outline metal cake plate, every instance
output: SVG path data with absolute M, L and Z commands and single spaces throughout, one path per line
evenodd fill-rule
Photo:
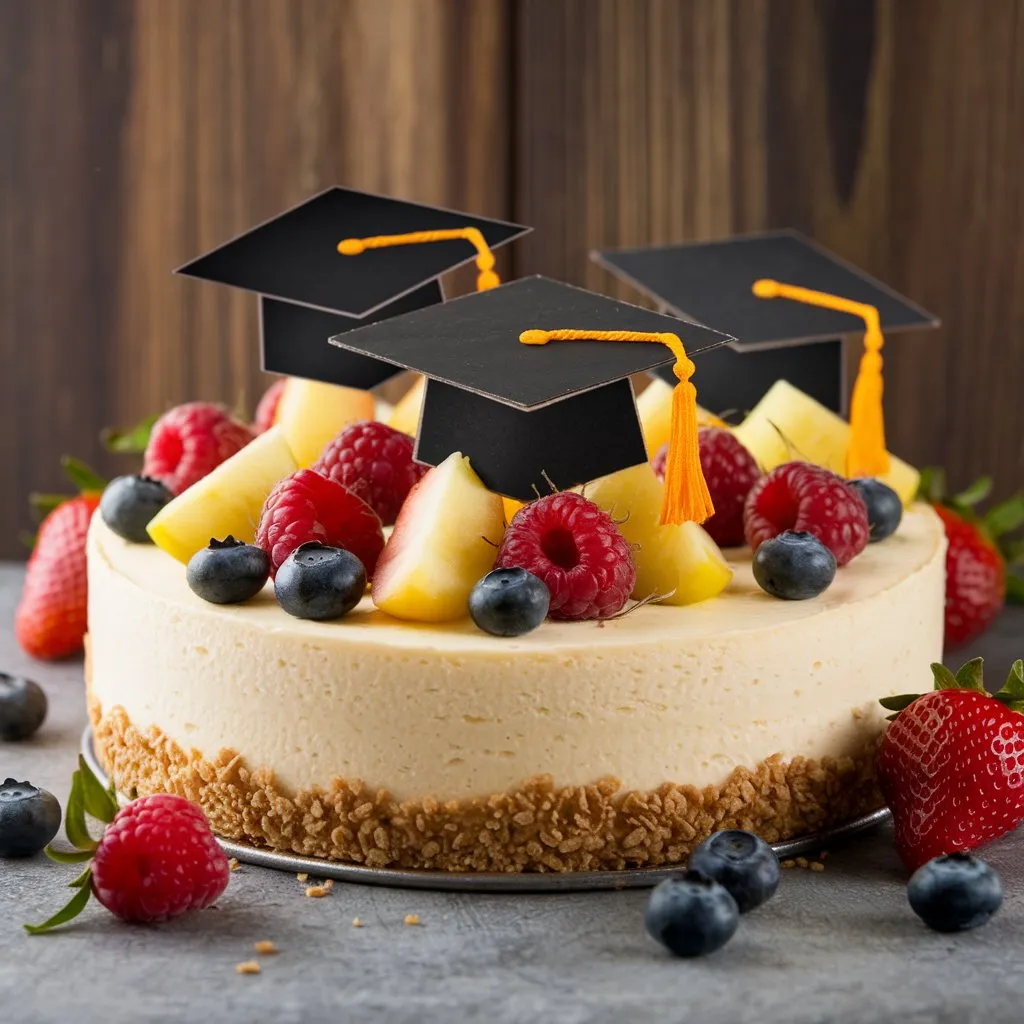
M 227 855 L 243 863 L 294 873 L 305 872 L 318 879 L 333 879 L 345 882 L 398 888 L 469 892 L 514 893 L 569 892 L 651 887 L 686 865 L 674 865 L 613 871 L 554 873 L 467 873 L 387 868 L 379 869 L 273 851 L 245 843 L 217 838 Z M 781 859 L 808 853 L 814 855 L 865 830 L 888 821 L 891 814 L 886 807 L 854 819 L 842 825 L 813 834 L 774 844 L 772 848 Z M 82 736 L 81 752 L 91 770 L 107 785 L 106 775 L 94 754 L 91 728 L 87 727 Z

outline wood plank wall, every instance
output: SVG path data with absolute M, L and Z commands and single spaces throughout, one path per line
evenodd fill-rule
M 253 300 L 169 273 L 184 260 L 326 186 L 340 183 L 519 220 L 538 230 L 501 263 L 504 274 L 540 272 L 628 296 L 586 258 L 591 247 L 664 242 L 783 225 L 798 226 L 943 316 L 941 333 L 902 337 L 889 347 L 887 406 L 891 446 L 913 460 L 945 463 L 957 484 L 991 470 L 1005 493 L 1024 482 L 1024 57 L 1024 0 L 984 0 L 985 17 L 959 0 L 206 0 L 0 0 L 0 479 L 0 558 L 20 555 L 15 533 L 29 524 L 23 496 L 59 485 L 58 454 L 74 451 L 111 473 L 120 465 L 99 451 L 98 431 L 191 398 L 254 402 L 267 380 L 258 370 Z

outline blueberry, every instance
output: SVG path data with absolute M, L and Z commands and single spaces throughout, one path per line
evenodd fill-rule
M 690 856 L 689 867 L 715 880 L 728 890 L 736 902 L 740 913 L 745 913 L 768 901 L 775 894 L 780 878 L 779 861 L 770 846 L 762 839 L 748 832 L 739 830 L 728 830 L 715 833 L 696 848 Z
M 42 724 L 47 714 L 48 704 L 45 694 L 38 684 L 28 679 L 13 676 L 0 672 L 0 741 L 13 741 L 26 739 L 33 735 Z
M 835 576 L 837 564 L 834 554 L 817 538 L 810 533 L 794 531 L 785 532 L 761 544 L 753 558 L 753 575 L 760 587 L 772 596 L 789 600 L 804 600 L 818 596 L 830 586 Z
M 60 826 L 61 818 L 61 807 L 56 798 L 48 792 L 37 788 L 26 782 L 19 783 L 8 777 L 0 787 L 0 857 L 22 857 L 34 855 L 43 849 L 55 836 Z
M 162 482 L 145 476 L 122 476 L 114 479 L 104 490 L 99 503 L 99 512 L 105 524 L 114 532 L 126 540 L 136 543 L 152 543 L 145 528 L 158 512 L 173 499 L 173 495 Z
M 873 543 L 886 539 L 896 531 L 902 519 L 903 505 L 897 493 L 889 486 L 874 478 L 859 478 L 850 480 L 849 484 L 854 488 L 863 500 L 867 508 L 869 527 L 869 543 Z
M 497 636 L 510 637 L 523 635 L 538 627 L 547 616 L 550 600 L 550 593 L 545 583 L 527 570 L 518 567 L 493 570 L 476 583 L 469 597 L 469 611 L 476 625 L 484 631 Z
M 356 606 L 365 592 L 366 576 L 363 564 L 356 556 L 344 549 L 326 546 L 316 542 L 310 542 L 302 545 L 292 552 L 278 570 L 275 583 L 276 596 L 282 608 L 294 617 L 316 620 L 330 620 L 343 616 Z
M 723 946 L 735 933 L 739 920 L 739 911 L 736 902 L 725 887 L 698 871 L 689 870 L 662 881 L 651 893 L 645 913 L 645 926 L 649 934 L 676 956 L 694 957 L 713 952 Z
M 907 894 L 910 906 L 928 927 L 941 932 L 956 932 L 971 929 L 987 923 L 1000 907 L 1003 899 L 1003 888 L 998 874 L 988 864 L 966 853 L 955 853 L 934 858 L 918 869 L 909 880 Z
M 270 563 L 268 555 L 259 547 L 238 541 L 230 535 L 222 541 L 211 539 L 209 546 L 198 551 L 189 561 L 186 573 L 188 584 L 195 594 L 207 602 L 218 604 L 233 604 L 249 600 L 261 591 L 269 577 Z

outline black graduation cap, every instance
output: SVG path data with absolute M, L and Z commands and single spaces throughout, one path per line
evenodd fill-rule
M 767 302 L 753 294 L 752 286 L 758 279 L 771 279 L 877 307 L 883 333 L 938 326 L 939 319 L 792 229 L 716 241 L 591 253 L 593 259 L 656 300 L 664 310 L 718 329 L 739 339 L 702 360 L 700 370 L 701 404 L 713 411 L 751 409 L 776 380 L 783 378 L 835 411 L 843 412 L 847 390 L 843 374 L 842 337 L 864 333 L 864 320 L 848 313 L 787 301 Z
M 652 332 L 677 334 L 691 356 L 730 340 L 718 332 L 540 276 L 534 276 L 355 330 L 330 339 L 341 351 L 383 360 L 422 373 L 427 379 L 415 454 L 418 460 L 435 465 L 457 450 L 467 455 L 486 487 L 524 501 L 549 490 L 549 482 L 563 489 L 647 460 L 630 376 L 674 361 L 673 353 L 661 342 L 581 340 L 525 345 L 520 337 L 526 331 Z
M 179 268 L 178 273 L 259 293 L 264 370 L 367 389 L 400 372 L 396 367 L 357 354 L 342 356 L 328 348 L 327 339 L 357 326 L 443 302 L 439 276 L 476 258 L 483 278 L 494 268 L 490 251 L 528 232 L 530 228 L 344 188 L 330 188 Z M 370 239 L 391 236 L 387 247 L 354 246 L 350 240 Z M 451 236 L 440 240 L 411 245 L 410 233 Z

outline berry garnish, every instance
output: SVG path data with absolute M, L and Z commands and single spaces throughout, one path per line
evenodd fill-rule
M 718 427 L 702 427 L 698 432 L 701 467 L 716 511 L 702 526 L 717 544 L 724 547 L 737 546 L 745 544 L 744 525 L 744 505 L 750 490 L 762 474 L 756 460 L 730 430 Z M 659 477 L 663 479 L 668 450 L 667 442 L 654 457 L 653 468 Z
M 874 478 L 858 478 L 848 481 L 861 497 L 867 509 L 869 528 L 869 543 L 875 543 L 883 540 L 895 533 L 902 519 L 903 505 L 899 495 L 888 485 Z
M 937 857 L 921 866 L 913 875 L 908 884 L 907 895 L 910 906 L 926 925 L 933 930 L 946 933 L 968 930 L 986 924 L 999 909 L 1003 900 L 1003 888 L 999 875 L 990 865 L 966 853 L 954 853 Z
M 292 552 L 302 544 L 313 541 L 350 551 L 363 563 L 368 579 L 372 576 L 384 543 L 380 519 L 364 501 L 340 484 L 312 470 L 303 469 L 280 481 L 271 492 L 264 506 L 257 529 L 256 542 L 271 558 L 271 577 Z
M 145 529 L 154 516 L 174 497 L 161 481 L 144 476 L 122 476 L 113 479 L 104 490 L 100 500 L 99 509 L 103 522 L 115 533 L 132 543 L 153 543 Z
M 0 672 L 0 741 L 17 741 L 29 738 L 39 729 L 46 717 L 48 706 L 46 695 L 40 686 L 34 681 Z
M 258 435 L 266 432 L 275 423 L 279 404 L 287 383 L 287 378 L 280 378 L 268 387 L 260 399 L 256 409 L 252 426 L 253 432 Z
M 43 850 L 54 837 L 59 829 L 61 820 L 61 808 L 57 799 L 49 792 L 39 789 L 27 782 L 20 782 L 8 777 L 0 787 L 0 857 L 22 857 L 31 856 Z
M 174 407 L 154 423 L 144 457 L 143 475 L 160 480 L 176 496 L 202 478 L 250 442 L 254 435 L 249 427 L 235 419 L 219 405 L 201 402 L 193 402 Z
M 414 439 L 383 423 L 375 421 L 361 421 L 348 426 L 328 445 L 312 468 L 347 488 L 366 502 L 377 514 L 385 525 L 393 524 L 410 490 L 431 467 L 413 460 Z
M 244 543 L 230 536 L 222 540 L 211 539 L 210 544 L 196 553 L 189 561 L 186 573 L 187 582 L 194 593 L 205 601 L 217 604 L 231 604 L 244 602 L 259 593 L 267 582 L 270 572 L 270 558 L 259 546 Z
M 767 902 L 775 894 L 780 878 L 780 866 L 776 854 L 763 839 L 748 832 L 739 830 L 727 830 L 715 833 L 698 846 L 690 856 L 688 867 L 716 881 L 726 888 L 735 901 L 740 913 L 745 913 Z
M 102 905 L 124 921 L 143 923 L 163 922 L 192 910 L 208 908 L 224 891 L 231 876 L 227 858 L 217 843 L 202 810 L 182 797 L 162 793 L 137 799 L 119 810 L 114 789 L 104 789 L 80 756 L 78 769 L 74 774 L 65 819 L 65 833 L 76 850 L 67 852 L 47 847 L 48 856 L 61 863 L 92 863 L 69 885 L 77 891 L 65 907 L 40 926 L 25 925 L 30 934 L 44 933 L 78 916 L 93 893 Z M 86 826 L 85 813 L 108 826 L 99 840 L 92 838 Z
M 790 462 L 778 467 L 756 482 L 747 497 L 744 513 L 746 540 L 754 550 L 767 540 L 788 530 L 812 533 L 833 552 L 839 567 L 844 566 L 867 546 L 869 534 L 867 510 L 859 495 L 845 480 L 826 469 L 806 463 Z
M 830 586 L 835 577 L 837 565 L 835 555 L 812 533 L 787 530 L 778 536 L 765 540 L 755 552 L 752 564 L 753 575 L 759 586 L 771 596 L 788 600 L 804 600 L 818 596 Z
M 496 568 L 522 568 L 540 579 L 550 591 L 550 614 L 553 619 L 571 620 L 600 619 L 616 614 L 626 603 L 635 584 L 636 572 L 630 548 L 611 518 L 594 503 L 574 492 L 559 492 L 534 501 L 518 511 L 506 531 L 498 552 Z
M 275 581 L 275 592 L 279 603 L 286 612 L 298 618 L 322 621 L 341 618 L 358 604 L 365 592 L 367 579 L 363 563 L 349 551 L 315 542 L 308 542 L 299 546 L 284 562 L 279 569 Z
M 711 953 L 725 945 L 736 931 L 740 916 L 736 901 L 726 888 L 718 882 L 695 870 L 689 871 L 666 879 L 652 890 L 645 913 L 644 921 L 647 932 L 677 957 L 695 957 Z
M 538 627 L 546 618 L 550 602 L 550 593 L 542 580 L 522 568 L 495 569 L 482 578 L 474 587 L 469 598 L 469 611 L 478 628 L 495 636 L 512 637 L 523 635 Z

